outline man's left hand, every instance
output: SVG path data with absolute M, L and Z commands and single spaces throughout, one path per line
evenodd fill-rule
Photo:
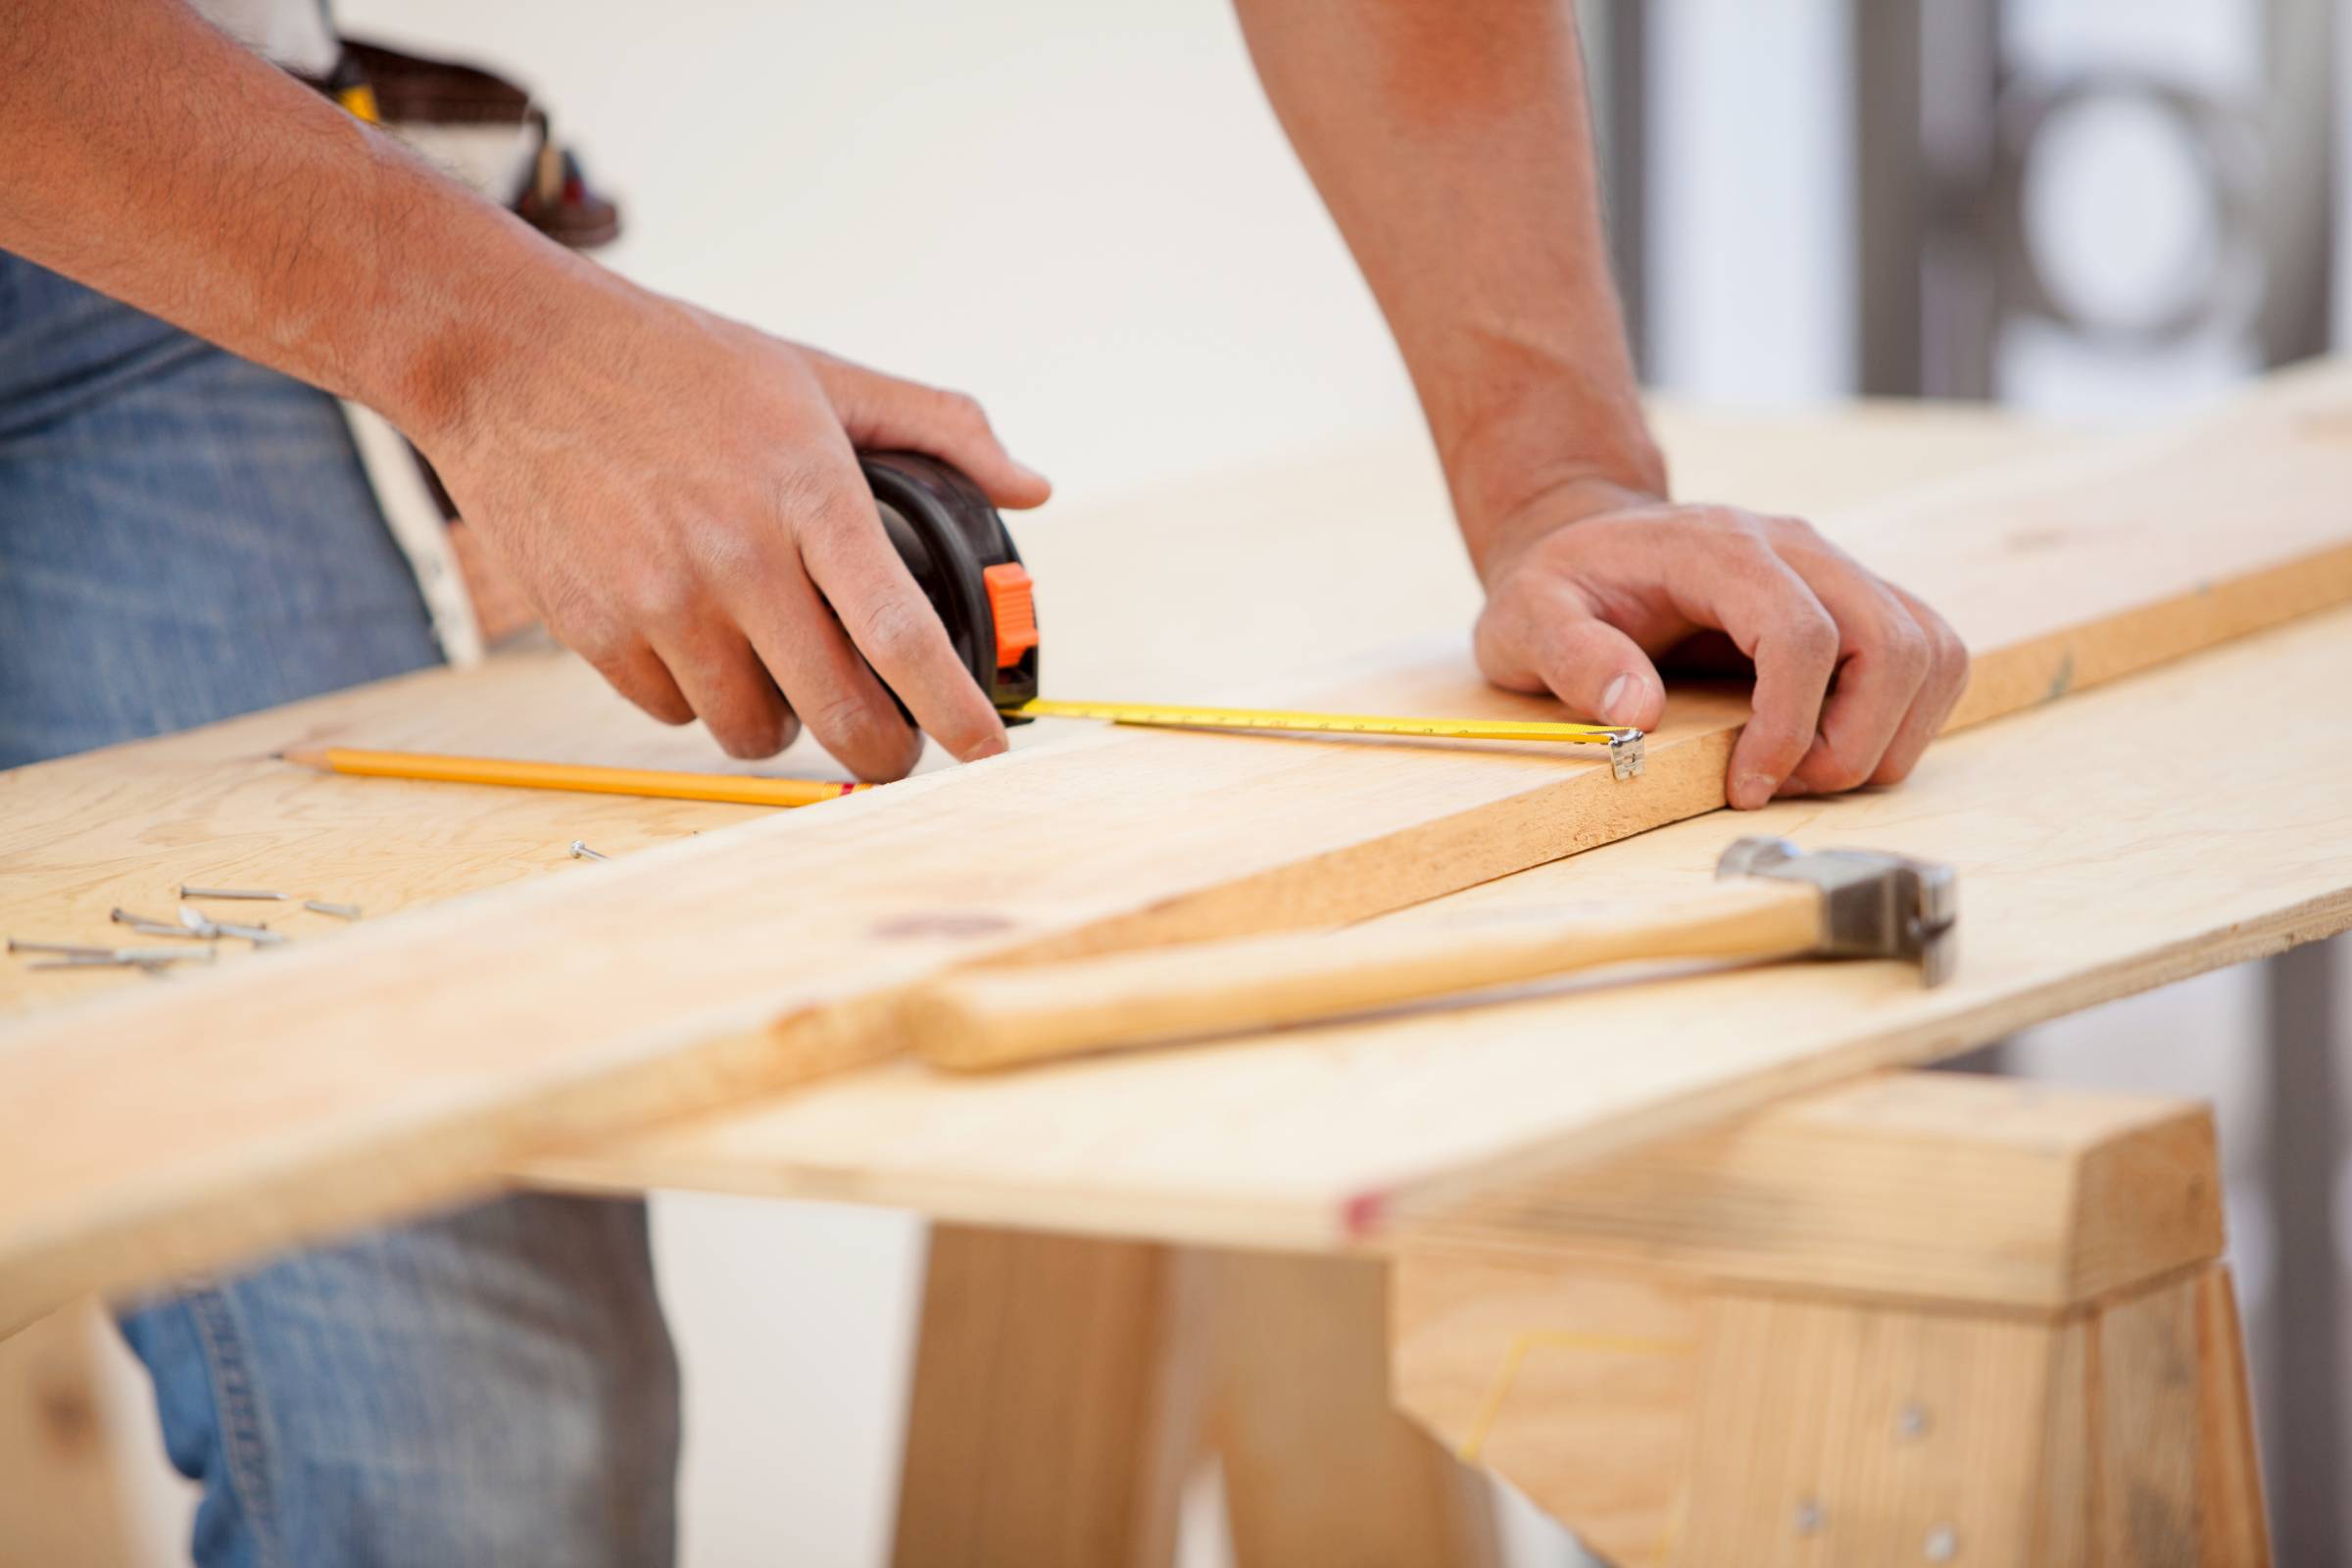
M 1496 529 L 1483 564 L 1489 602 L 1476 627 L 1476 654 L 1487 677 L 1507 689 L 1553 693 L 1579 713 L 1599 722 L 1652 728 L 1665 710 L 1665 690 L 1656 665 L 1736 651 L 1755 672 L 1753 714 L 1736 746 L 1727 779 L 1727 800 L 1738 808 L 1754 808 L 1775 798 L 1895 783 L 1909 773 L 1962 694 L 1968 675 L 1968 652 L 1950 625 L 1919 600 L 1867 570 L 1801 520 L 1716 506 L 1679 505 L 1608 484 L 1542 496 Z

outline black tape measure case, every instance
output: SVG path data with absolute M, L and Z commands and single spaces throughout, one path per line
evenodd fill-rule
M 874 495 L 884 528 L 948 631 L 956 651 L 982 689 L 1002 711 L 1038 697 L 1040 641 L 1031 581 L 1000 514 L 976 484 L 953 466 L 922 453 L 877 452 L 860 454 L 862 471 Z M 1009 714 L 1006 722 L 1028 721 Z

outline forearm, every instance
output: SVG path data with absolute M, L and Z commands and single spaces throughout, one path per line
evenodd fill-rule
M 599 286 L 586 267 L 207 25 L 178 0 L 15 0 L 0 38 L 0 245 L 255 360 L 376 408 L 415 436 L 453 426 L 500 342 L 516 340 L 553 294 Z
M 1607 265 L 1578 45 L 1568 0 L 1237 0 L 1246 37 L 1276 111 L 1367 278 L 1404 356 L 1446 468 L 1467 543 L 1482 567 L 1502 542 L 1498 536 L 1542 495 L 1586 485 L 1662 495 L 1664 466 L 1645 426 Z

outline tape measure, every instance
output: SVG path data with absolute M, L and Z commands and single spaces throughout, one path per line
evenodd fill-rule
M 1617 779 L 1633 778 L 1643 770 L 1643 733 L 1638 729 L 1567 722 L 1440 718 L 1205 707 L 1046 700 L 1038 697 L 1041 638 L 1031 579 L 1000 514 L 975 483 L 952 466 L 922 453 L 861 453 L 860 463 L 887 533 L 947 629 L 956 653 L 1008 724 L 1043 717 L 1090 718 L 1143 726 L 1553 743 L 1604 747 Z

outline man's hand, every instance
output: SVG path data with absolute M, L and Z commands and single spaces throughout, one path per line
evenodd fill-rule
M 920 748 L 882 683 L 953 753 L 967 760 L 1003 749 L 1003 726 L 885 536 L 854 457 L 855 446 L 917 448 L 958 465 L 1002 506 L 1037 505 L 1049 486 L 1006 455 L 969 400 L 871 372 L 645 292 L 556 246 L 205 24 L 182 0 L 16 0 L 0 32 L 0 244 L 240 353 L 380 411 L 429 457 L 470 524 L 553 629 L 650 712 L 679 723 L 699 714 L 730 753 L 768 756 L 792 738 L 796 715 L 848 765 L 868 779 L 905 773 Z
M 549 334 L 468 381 L 442 429 L 417 436 L 467 520 L 511 571 L 552 631 L 649 713 L 674 724 L 700 717 L 731 755 L 768 757 L 792 740 L 798 719 L 861 778 L 897 778 L 912 766 L 922 744 L 891 700 L 895 690 L 923 729 L 967 761 L 1003 750 L 1004 729 L 881 527 L 854 449 L 913 448 L 956 464 L 1002 507 L 1033 507 L 1048 497 L 1048 482 L 1007 455 L 971 399 L 880 374 L 598 275 L 545 318 Z
M 1753 713 L 1734 751 L 1726 783 L 1731 806 L 1752 809 L 1774 798 L 1898 782 L 1909 773 L 1963 692 L 1968 654 L 1952 628 L 1923 603 L 1861 567 L 1801 520 L 1711 506 L 1673 505 L 1608 485 L 1569 498 L 1547 497 L 1496 531 L 1484 563 L 1489 601 L 1475 630 L 1477 658 L 1490 680 L 1516 690 L 1554 693 L 1572 709 L 1600 722 L 1653 728 L 1664 710 L 1665 693 L 1654 662 L 1680 653 L 1699 657 L 1727 642 L 1755 671 Z
M 1463 535 L 1490 596 L 1475 636 L 1481 666 L 1498 685 L 1556 693 L 1575 710 L 1605 722 L 1654 726 L 1665 705 L 1654 660 L 1736 647 L 1756 671 L 1754 713 L 1732 758 L 1725 792 L 1734 807 L 1755 808 L 1779 793 L 1823 792 L 1898 779 L 1912 768 L 1966 682 L 1966 655 L 1948 626 L 1916 600 L 1866 572 L 1799 521 L 1720 508 L 1668 505 L 1665 466 L 1646 429 L 1609 275 L 1573 5 L 1568 0 L 1237 0 L 1246 35 L 1272 103 L 1369 281 L 1406 360 L 1444 464 Z

